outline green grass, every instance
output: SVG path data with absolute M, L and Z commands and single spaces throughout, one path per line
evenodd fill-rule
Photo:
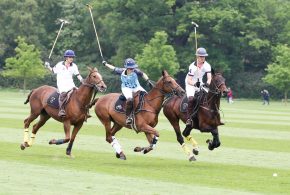
M 0 180 L 0 194 L 286 194 L 290 188 L 290 119 L 290 108 L 279 102 L 271 102 L 271 106 L 264 106 L 258 101 L 236 101 L 231 106 L 223 101 L 221 106 L 223 119 L 227 124 L 219 128 L 222 143 L 221 147 L 213 151 L 209 151 L 205 143 L 206 139 L 211 138 L 210 134 L 193 130 L 192 135 L 198 142 L 200 146 L 200 152 L 196 162 L 190 163 L 178 143 L 173 129 L 161 112 L 159 123 L 156 128 L 160 133 L 160 138 L 156 148 L 148 154 L 144 155 L 132 152 L 135 146 L 148 146 L 144 133 L 137 134 L 133 131 L 124 128 L 116 135 L 123 148 L 128 159 L 124 161 L 118 160 L 115 156 L 112 148 L 105 140 L 105 132 L 103 127 L 95 116 L 85 123 L 78 135 L 74 144 L 72 152 L 75 158 L 68 158 L 65 154 L 65 149 L 67 145 L 53 146 L 48 145 L 48 141 L 52 138 L 64 138 L 62 124 L 52 120 L 48 121 L 46 125 L 40 129 L 37 135 L 35 145 L 21 152 L 19 146 L 23 139 L 23 121 L 30 111 L 29 105 L 23 105 L 26 96 L 21 93 L 15 92 L 0 91 L 0 165 L 1 169 Z M 278 177 L 273 177 L 273 173 L 277 173 Z

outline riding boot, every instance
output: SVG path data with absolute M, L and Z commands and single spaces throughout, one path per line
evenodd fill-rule
M 188 101 L 187 114 L 187 118 L 186 125 L 191 125 L 193 124 L 192 117 L 194 106 L 194 100 L 193 102 L 194 97 L 193 96 L 189 96 L 191 97 L 188 97 Z
M 59 110 L 60 108 L 58 115 L 60 117 L 64 118 L 66 116 L 65 107 L 66 92 L 62 92 L 59 96 Z
M 132 99 L 129 98 L 126 102 L 126 118 L 127 116 L 126 121 L 126 123 L 127 125 L 131 125 L 133 121 L 131 113 L 133 107 L 133 103 Z

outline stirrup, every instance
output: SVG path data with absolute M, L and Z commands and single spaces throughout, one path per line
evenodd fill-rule
M 192 125 L 193 122 L 192 119 L 188 118 L 190 119 L 187 119 L 186 124 L 187 125 Z
M 129 125 L 131 125 L 133 121 L 134 120 L 130 117 L 129 116 L 126 120 L 126 124 Z

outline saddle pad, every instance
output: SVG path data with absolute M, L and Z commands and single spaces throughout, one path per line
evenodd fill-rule
M 50 95 L 51 96 L 47 99 L 47 103 L 48 105 L 53 107 L 57 109 L 59 108 L 59 94 L 58 92 L 54 92 L 54 93 Z
M 181 102 L 180 107 L 180 112 L 187 112 L 188 104 L 188 100 L 187 96 L 184 96 Z

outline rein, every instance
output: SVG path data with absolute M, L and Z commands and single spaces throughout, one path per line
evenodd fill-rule
M 205 100 L 200 106 L 200 108 L 202 108 L 211 112 L 214 112 L 219 113 L 220 110 L 217 104 L 215 103 L 214 102 L 215 109 L 210 109 L 209 102 L 211 102 L 214 98 L 215 97 L 220 98 L 217 96 L 220 96 L 221 92 L 219 89 L 219 87 L 223 84 L 225 83 L 223 82 L 222 82 L 218 85 L 215 83 L 213 83 L 215 88 L 214 90 L 209 89 L 209 90 L 208 94 L 209 93 L 213 94 L 213 96 L 211 96 L 209 100 L 206 95 Z M 204 105 L 206 106 L 203 106 Z
M 156 90 L 160 92 L 162 94 L 160 95 L 155 96 L 157 97 L 153 97 L 150 99 L 145 99 L 145 98 L 143 99 L 147 101 L 145 102 L 149 102 L 147 103 L 152 107 L 150 103 L 150 102 L 159 98 L 165 98 L 163 97 L 167 94 L 177 94 L 177 89 L 181 86 L 176 86 L 178 87 L 174 88 L 167 82 L 165 80 L 166 77 L 170 77 L 169 76 L 165 76 L 162 78 L 163 84 L 163 86 L 168 86 L 171 90 L 172 91 L 168 93 L 166 92 L 162 89 L 155 86 L 153 88 L 151 91 Z M 157 112 L 152 111 L 148 110 L 142 110 L 142 109 L 139 111 L 145 111 L 154 113 L 158 114 L 159 113 L 161 109 Z M 164 99 L 161 104 L 161 108 L 162 108 L 164 101 Z

